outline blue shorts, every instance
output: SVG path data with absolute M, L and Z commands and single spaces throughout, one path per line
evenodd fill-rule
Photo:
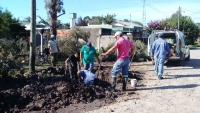
M 128 71 L 130 60 L 130 58 L 126 58 L 123 60 L 117 60 L 115 63 L 111 72 L 112 77 L 116 77 L 120 70 L 122 70 L 122 73 L 123 77 L 128 77 Z

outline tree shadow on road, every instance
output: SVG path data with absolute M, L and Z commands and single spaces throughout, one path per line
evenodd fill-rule
M 200 74 L 193 74 L 189 75 L 164 75 L 167 76 L 174 78 L 178 78 L 191 77 L 200 77 Z
M 186 85 L 177 85 L 163 86 L 157 87 L 143 88 L 137 88 L 137 90 L 151 90 L 164 89 L 180 89 L 193 88 L 200 86 L 199 84 L 188 84 Z
M 183 67 L 176 70 L 181 70 L 182 68 L 185 69 L 192 69 L 190 68 L 195 69 L 200 69 L 200 59 L 190 59 L 190 61 L 185 61 L 185 66 L 181 66 L 179 65 L 179 61 L 169 61 L 165 63 L 165 66 L 170 68 L 171 67 Z M 177 69 L 173 69 L 171 70 L 175 70 Z

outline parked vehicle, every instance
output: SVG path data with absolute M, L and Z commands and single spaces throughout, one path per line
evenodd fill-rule
M 188 46 L 185 42 L 184 38 L 184 34 L 181 31 L 177 30 L 153 30 L 151 34 L 149 35 L 148 40 L 148 54 L 150 57 L 151 50 L 151 46 L 152 46 L 154 41 L 158 38 L 158 34 L 161 33 L 165 34 L 164 35 L 163 39 L 164 39 L 168 42 L 171 52 L 171 56 L 173 57 L 166 57 L 166 60 L 175 61 L 179 61 L 179 64 L 183 66 L 185 65 L 185 61 L 189 61 L 190 59 L 190 51 Z M 153 58 L 152 60 L 153 61 L 152 63 L 154 64 Z M 168 54 L 167 52 L 166 54 Z

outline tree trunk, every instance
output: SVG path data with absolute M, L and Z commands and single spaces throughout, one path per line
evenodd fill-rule
M 57 34 L 57 15 L 56 4 L 57 6 L 56 2 L 54 2 L 51 8 L 52 8 L 52 10 L 50 14 L 51 16 L 51 23 L 50 32 L 52 36 L 53 34 L 56 38 Z
M 51 21 L 50 33 L 56 37 L 57 35 L 57 14 L 55 17 L 54 15 Z
M 30 40 L 30 49 L 29 64 L 29 70 L 30 72 L 34 72 L 35 70 L 35 48 L 36 42 L 35 44 L 36 40 L 35 41 L 36 34 L 36 0 L 31 0 L 31 31 L 30 35 L 31 33 Z

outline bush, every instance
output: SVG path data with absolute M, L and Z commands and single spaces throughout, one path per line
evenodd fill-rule
M 115 61 L 117 57 L 116 51 L 114 52 L 113 52 L 110 54 L 106 56 L 102 59 L 102 62 L 109 61 Z M 109 50 L 114 44 L 115 43 L 112 43 L 110 44 L 105 48 L 101 49 L 103 48 L 100 49 L 99 55 L 100 54 Z M 104 51 L 102 50 L 104 49 Z
M 76 42 L 71 38 L 65 38 L 67 39 L 59 40 L 58 42 L 59 46 L 58 44 L 60 51 L 59 58 L 66 58 L 70 55 L 75 53 L 76 51 L 80 51 L 81 48 L 83 44 L 79 42 L 77 46 L 76 47 Z
M 145 45 L 142 41 L 138 40 L 134 40 L 130 37 L 128 37 L 128 40 L 134 44 L 135 46 L 135 53 L 133 61 L 134 60 L 139 61 L 144 61 L 152 59 L 148 56 L 147 51 L 147 45 Z
M 139 40 L 136 40 L 132 42 L 135 46 L 136 47 L 135 50 L 136 48 L 134 59 L 138 61 L 147 61 L 145 60 L 150 59 L 147 53 L 147 47 L 143 42 Z
M 27 41 L 25 37 L 22 37 L 17 40 L 9 39 L 2 38 L 4 39 L 0 39 L 0 75 L 5 76 L 5 75 L 7 76 L 10 69 L 11 69 L 19 67 L 16 65 L 26 58 L 22 56 L 29 54 L 28 53 L 29 49 Z
M 136 49 L 135 53 L 134 58 L 133 60 L 138 61 L 143 61 L 150 60 L 149 56 L 147 54 L 147 47 L 143 42 L 139 40 L 135 40 L 129 39 L 129 41 L 130 41 L 134 44 L 136 48 L 134 49 Z M 116 51 L 104 57 L 102 61 L 104 62 L 107 61 L 115 61 L 117 56 L 117 55 Z M 105 51 L 107 51 L 115 44 L 113 43 L 112 43 L 108 45 L 109 46 L 105 48 Z M 100 49 L 100 53 L 99 53 L 100 55 L 103 51 L 104 50 Z

